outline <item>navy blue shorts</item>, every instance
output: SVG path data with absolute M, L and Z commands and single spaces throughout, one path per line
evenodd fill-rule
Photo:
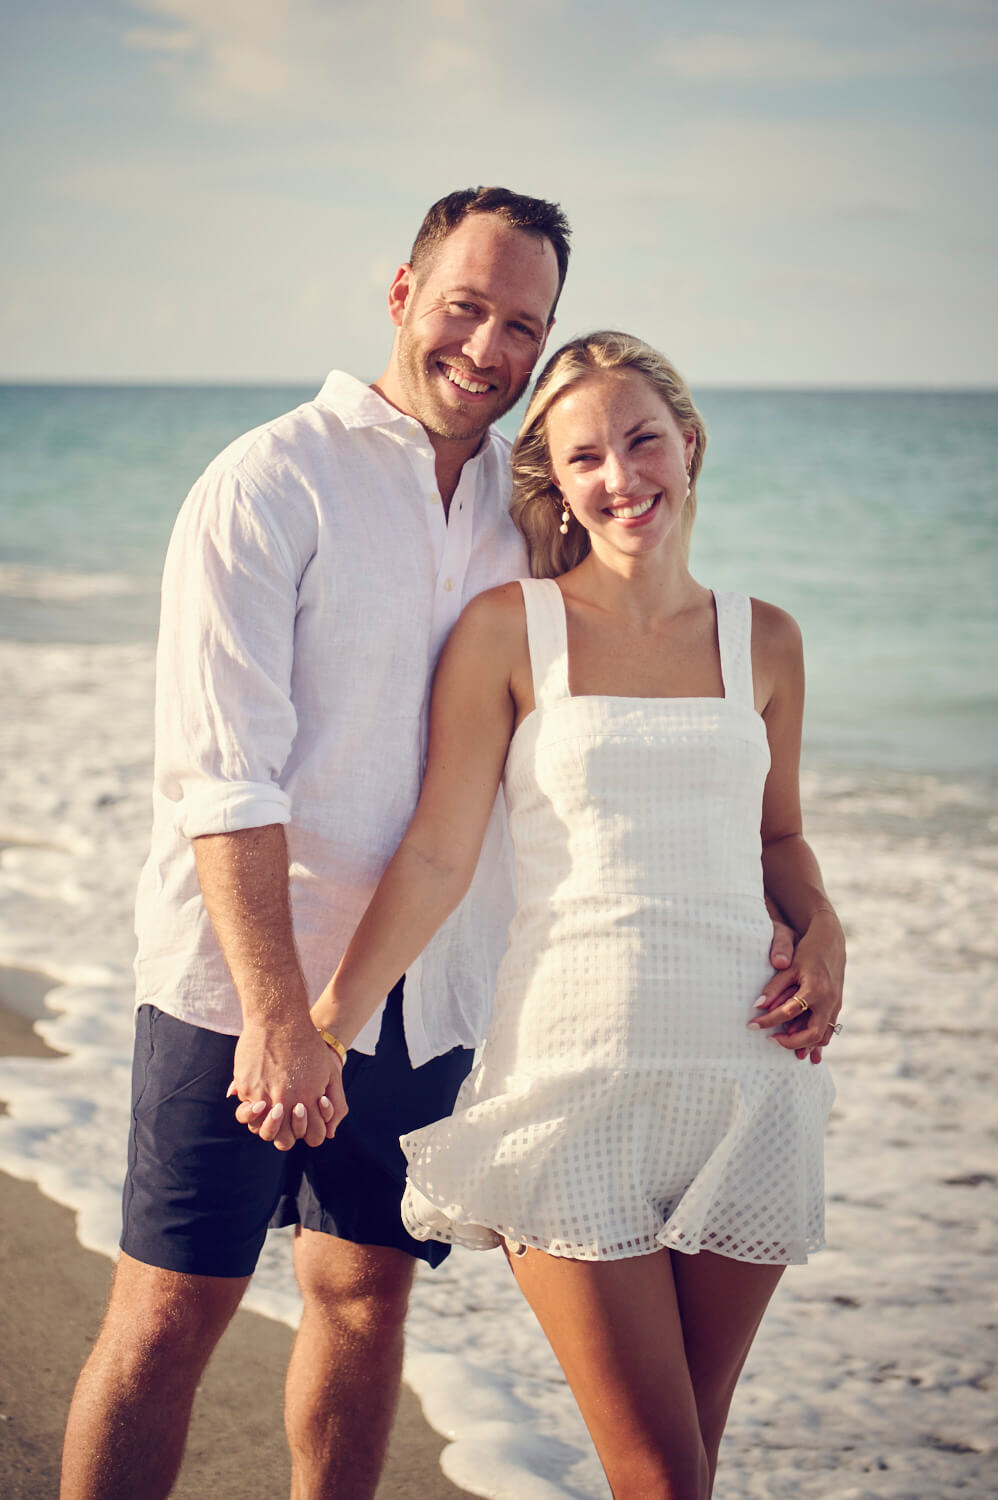
M 123 1196 L 122 1250 L 140 1262 L 188 1274 L 243 1278 L 253 1273 L 268 1227 L 295 1223 L 361 1244 L 394 1247 L 436 1266 L 446 1257 L 449 1247 L 436 1241 L 418 1242 L 407 1234 L 399 1217 L 406 1167 L 398 1136 L 449 1114 L 473 1056 L 460 1047 L 413 1070 L 403 1040 L 401 982 L 388 999 L 375 1056 L 350 1052 L 343 1076 L 350 1111 L 333 1139 L 314 1149 L 301 1142 L 282 1153 L 235 1121 L 236 1100 L 224 1097 L 232 1077 L 236 1038 L 187 1024 L 147 1004 L 137 1011 L 128 1166 Z

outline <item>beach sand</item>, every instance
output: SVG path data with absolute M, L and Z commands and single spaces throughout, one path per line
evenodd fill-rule
M 8 1500 L 44 1500 L 57 1494 L 63 1426 L 77 1375 L 92 1346 L 108 1293 L 111 1265 L 107 1258 L 82 1248 L 76 1239 L 73 1212 L 46 1199 L 34 1185 L 0 1173 L 0 1297 L 3 1357 L 0 1363 L 0 1493 Z M 240 1310 L 219 1346 L 198 1395 L 183 1470 L 173 1493 L 177 1500 L 244 1500 L 247 1493 L 280 1496 L 289 1488 L 289 1463 L 282 1425 L 283 1379 L 293 1335 L 283 1323 Z M 416 1397 L 405 1387 L 377 1500 L 458 1500 L 464 1493 L 444 1478 L 438 1463 L 444 1441 L 425 1423 Z M 47 978 L 27 970 L 0 968 L 0 1054 L 37 1057 L 56 1056 L 35 1033 L 30 1017 L 43 1011 Z

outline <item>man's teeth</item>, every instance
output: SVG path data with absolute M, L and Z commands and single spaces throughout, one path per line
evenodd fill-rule
M 648 512 L 655 503 L 657 496 L 650 496 L 645 500 L 630 506 L 612 508 L 611 513 L 614 518 L 627 519 L 636 518 Z
M 444 366 L 444 372 L 450 381 L 469 393 L 486 393 L 490 388 L 489 384 L 475 381 L 456 370 Z

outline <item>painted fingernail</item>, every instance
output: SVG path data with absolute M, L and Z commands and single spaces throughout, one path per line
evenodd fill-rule
M 305 1119 L 307 1114 L 305 1106 L 299 1102 L 294 1106 L 293 1113 L 294 1117 L 299 1121 Z
M 768 1004 L 768 999 L 765 995 L 761 995 L 754 1003 L 754 1008 L 757 1009 L 764 1007 Z
M 284 1115 L 284 1106 L 280 1103 L 276 1103 L 271 1110 L 271 1117 L 274 1121 L 278 1121 L 282 1119 Z
M 319 1098 L 318 1102 L 320 1109 L 325 1110 L 331 1109 L 331 1101 L 324 1095 Z
M 237 1093 L 235 1079 L 230 1084 L 226 1092 L 226 1098 L 231 1097 Z
M 253 1103 L 251 1107 L 251 1115 L 258 1116 L 266 1111 L 268 1107 L 267 1100 L 261 1100 Z

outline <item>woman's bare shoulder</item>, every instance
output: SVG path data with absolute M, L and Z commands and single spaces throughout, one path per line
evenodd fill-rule
M 526 623 L 522 592 L 516 582 L 489 589 L 476 596 L 466 605 L 453 630 L 445 648 L 445 653 L 451 660 L 475 658 L 509 666 L 526 650 Z
M 496 631 L 513 635 L 521 634 L 525 629 L 525 610 L 522 590 L 516 581 L 488 589 L 474 597 L 465 607 L 458 623 L 474 631 Z
M 751 601 L 752 611 L 752 633 L 753 649 L 766 657 L 785 660 L 799 657 L 802 650 L 801 632 L 796 620 L 784 609 L 771 603 L 753 597 Z

